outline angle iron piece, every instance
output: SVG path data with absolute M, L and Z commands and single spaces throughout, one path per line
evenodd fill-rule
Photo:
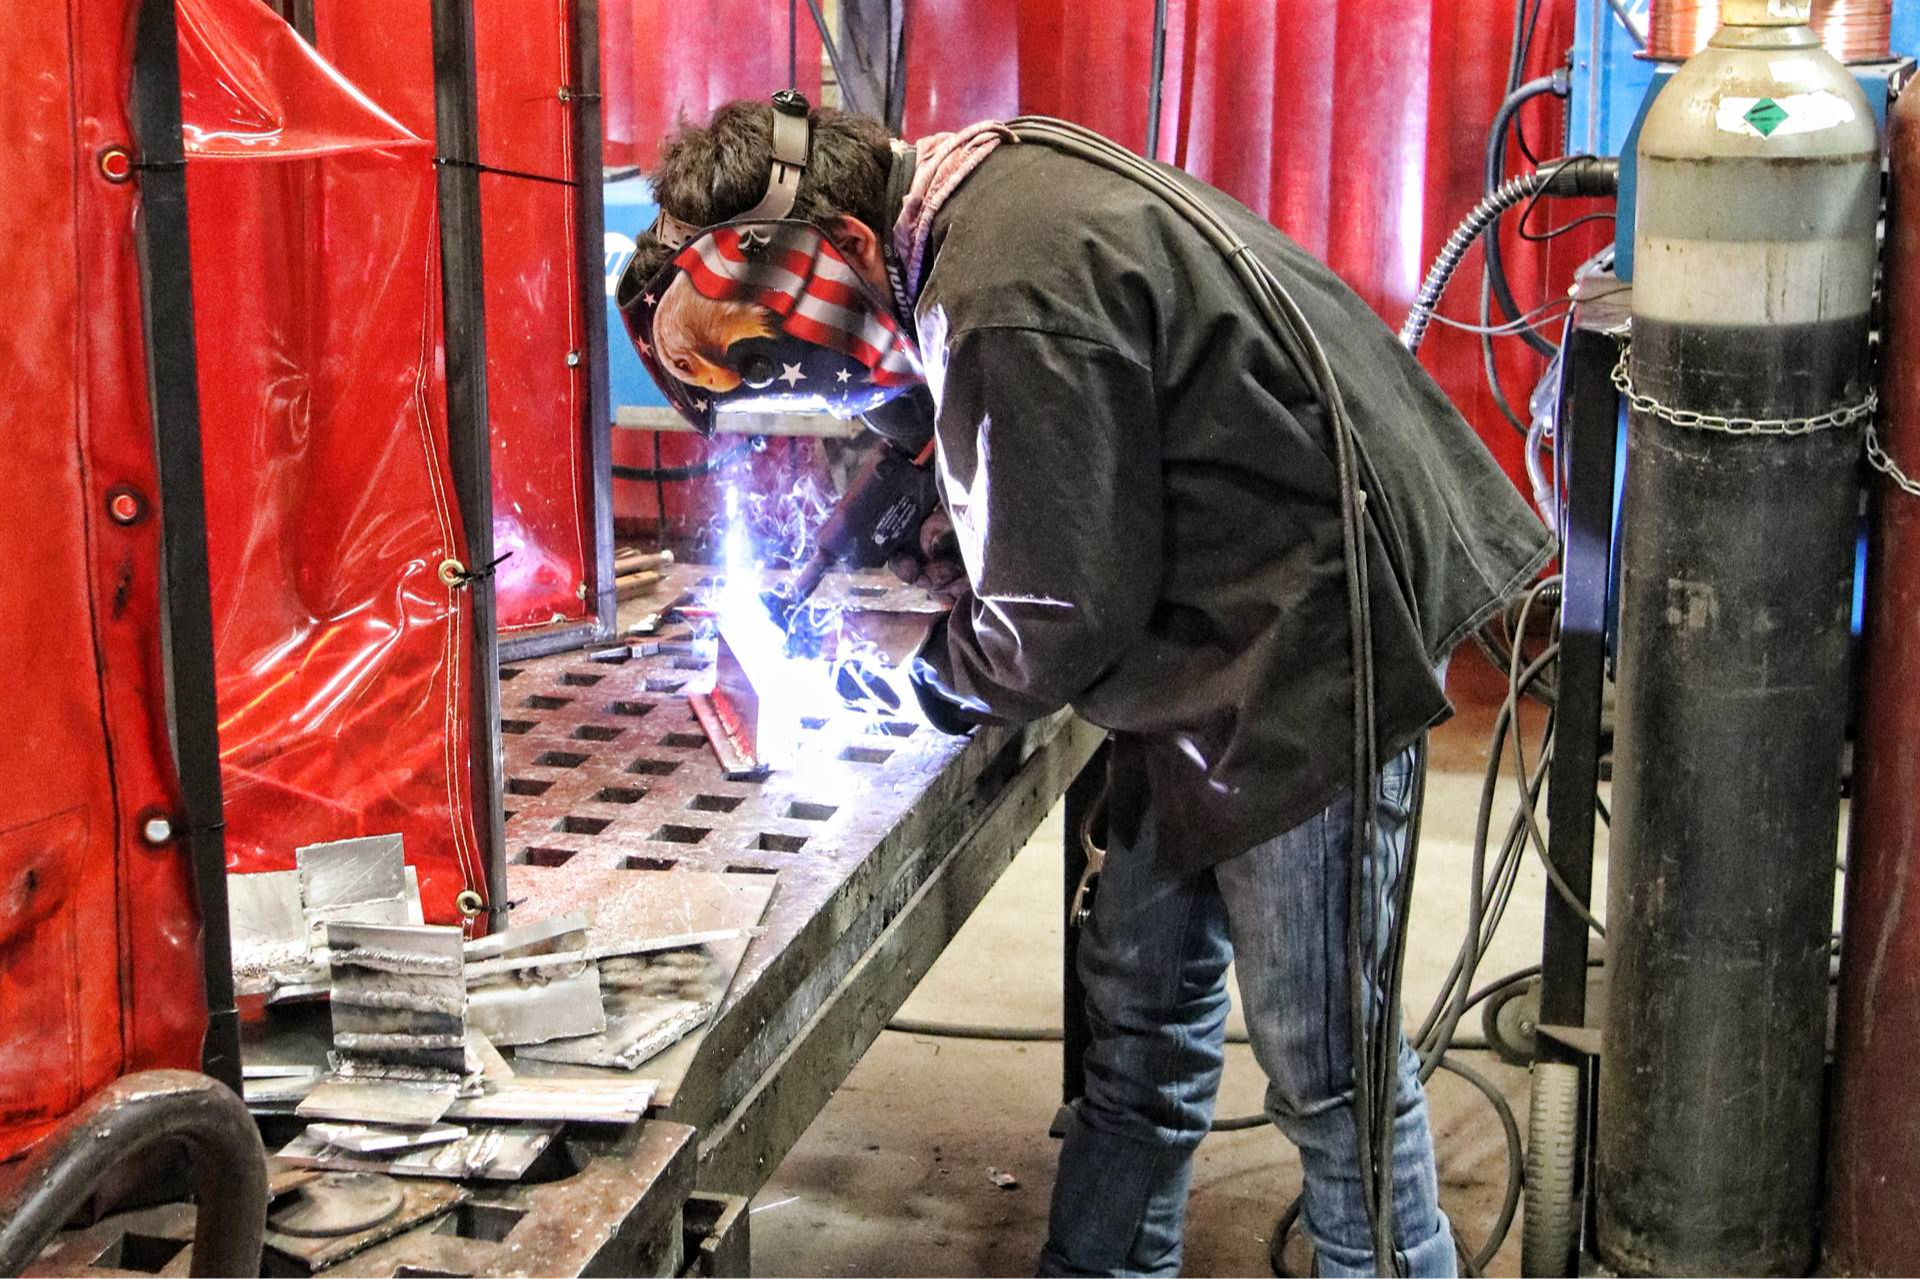
M 325 923 L 336 919 L 403 924 L 408 921 L 408 883 L 400 834 L 364 837 L 298 847 L 295 856 L 303 908 L 316 941 L 322 940 Z
M 771 768 L 756 757 L 752 729 L 749 720 L 741 715 L 731 702 L 717 689 L 711 694 L 689 694 L 687 700 L 714 752 L 727 781 L 759 781 L 771 774 Z

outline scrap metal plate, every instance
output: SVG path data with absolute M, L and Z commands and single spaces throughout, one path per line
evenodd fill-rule
M 399 1213 L 406 1199 L 400 1186 L 391 1177 L 365 1172 L 328 1172 L 290 1188 L 267 1218 L 270 1231 L 307 1238 L 337 1237 L 369 1230 Z

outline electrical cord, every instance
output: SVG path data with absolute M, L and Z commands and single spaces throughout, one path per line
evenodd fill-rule
M 1564 98 L 1570 91 L 1570 76 L 1566 68 L 1556 68 L 1553 72 L 1512 89 L 1499 107 L 1489 131 L 1482 190 L 1489 194 L 1502 188 L 1505 163 L 1505 139 L 1521 107 L 1535 98 L 1549 94 Z M 1517 319 L 1522 313 L 1506 279 L 1497 234 L 1488 240 L 1484 250 L 1487 277 L 1492 286 L 1494 296 L 1508 320 Z M 1529 345 L 1542 354 L 1551 354 L 1555 348 L 1543 338 L 1530 334 L 1524 335 Z M 1547 165 L 1536 165 L 1535 174 L 1548 169 Z M 1482 324 L 1489 323 L 1490 316 L 1482 315 Z M 1544 185 L 1537 191 L 1530 193 L 1536 200 Z
M 1295 299 L 1219 214 L 1163 172 L 1095 133 L 1046 117 L 1020 117 L 1008 123 L 1018 137 L 1050 145 L 1117 173 L 1154 192 L 1188 220 L 1218 250 L 1328 415 L 1339 505 L 1353 690 L 1351 838 L 1347 940 L 1349 981 L 1348 1001 L 1355 1067 L 1354 1107 L 1362 1196 L 1372 1231 L 1376 1264 L 1383 1275 L 1398 1269 L 1392 1229 L 1393 1205 L 1391 1163 L 1382 1164 L 1378 1152 L 1391 1147 L 1397 1076 L 1384 1045 L 1397 1013 L 1397 972 L 1376 972 L 1371 949 L 1362 965 L 1362 939 L 1373 939 L 1376 922 L 1368 878 L 1377 836 L 1375 805 L 1362 799 L 1375 793 L 1379 771 L 1368 556 L 1361 490 L 1381 494 L 1324 349 Z M 1408 584 L 1406 544 L 1390 506 L 1377 500 L 1371 504 L 1406 607 L 1416 609 Z M 1389 944 L 1388 959 L 1402 952 Z
M 1511 178 L 1477 202 L 1452 233 L 1428 271 L 1400 331 L 1401 342 L 1411 351 L 1418 351 L 1446 289 L 1472 246 L 1486 236 L 1485 247 L 1491 249 L 1495 240 L 1486 234 L 1505 212 L 1541 194 L 1602 195 L 1618 191 L 1618 160 L 1588 156 L 1573 156 L 1557 159 L 1531 172 Z

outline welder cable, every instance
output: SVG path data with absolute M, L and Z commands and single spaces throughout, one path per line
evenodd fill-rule
M 1495 731 L 1496 750 L 1484 777 L 1476 822 L 1470 884 L 1468 925 L 1459 951 L 1442 986 L 1441 993 L 1413 1039 L 1423 1056 L 1423 1079 L 1430 1076 L 1467 1007 L 1467 989 L 1492 940 L 1524 850 L 1520 815 L 1514 814 L 1491 877 L 1485 872 L 1492 810 L 1500 774 L 1499 760 L 1505 758 L 1501 739 L 1512 725 L 1507 706 L 1503 706 Z M 1545 781 L 1546 769 L 1543 763 L 1528 783 L 1529 796 L 1537 796 Z M 1540 669 L 1557 658 L 1555 649 L 1541 655 L 1529 669 L 1529 676 L 1536 677 Z
M 1022 117 L 1009 122 L 1017 135 L 1031 138 L 1114 171 L 1161 195 L 1213 243 L 1245 286 L 1275 336 L 1309 382 L 1328 415 L 1339 498 L 1353 679 L 1352 809 L 1347 940 L 1350 1030 L 1354 1043 L 1354 1108 L 1362 1197 L 1372 1229 L 1376 1265 L 1382 1274 L 1397 1273 L 1399 1262 L 1393 1243 L 1391 1164 L 1383 1174 L 1375 1153 L 1381 1146 L 1382 1115 L 1390 1144 L 1398 1071 L 1390 1072 L 1383 1098 L 1373 1087 L 1380 1044 L 1373 1027 L 1374 1002 L 1366 977 L 1372 969 L 1371 954 L 1363 967 L 1361 948 L 1374 923 L 1367 875 L 1376 842 L 1376 793 L 1379 770 L 1372 658 L 1372 629 L 1361 478 L 1363 452 L 1326 353 L 1296 301 L 1222 218 L 1159 170 L 1098 135 L 1066 123 L 1037 117 Z M 1391 510 L 1381 503 L 1383 524 L 1391 520 Z M 1390 557 L 1394 554 L 1393 538 L 1383 537 Z M 1406 582 L 1403 564 L 1396 566 L 1396 577 Z
M 1431 319 L 1448 285 L 1473 244 L 1507 212 L 1546 187 L 1559 174 L 1557 170 L 1540 170 L 1515 176 L 1482 198 L 1460 222 L 1432 264 L 1400 331 L 1400 341 L 1411 351 L 1417 352 L 1424 339 Z M 1488 236 L 1487 247 L 1491 249 L 1493 238 Z
M 1521 107 L 1536 98 L 1547 95 L 1566 97 L 1570 90 L 1570 78 L 1565 68 L 1557 68 L 1552 73 L 1525 83 L 1508 94 L 1497 111 L 1489 131 L 1482 193 L 1492 193 L 1502 188 L 1506 136 Z M 1518 318 L 1522 313 L 1505 275 L 1497 232 L 1488 238 L 1484 252 L 1486 271 L 1495 298 L 1507 320 Z M 1523 334 L 1524 340 L 1541 354 L 1551 355 L 1556 348 L 1545 339 L 1533 334 Z M 1489 317 L 1483 315 L 1482 324 L 1487 323 Z

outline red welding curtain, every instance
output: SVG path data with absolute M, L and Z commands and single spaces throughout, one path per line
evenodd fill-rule
M 465 557 L 449 470 L 438 347 L 438 247 L 432 150 L 326 64 L 261 0 L 179 0 L 179 22 L 208 524 L 230 866 L 242 870 L 289 868 L 301 843 L 399 831 L 432 920 L 457 919 L 453 898 L 484 881 L 469 805 L 470 597 L 440 579 L 441 562 Z
M 0 595 L 0 668 L 8 671 L 7 731 L 0 735 L 0 773 L 8 779 L 0 806 L 0 1161 L 6 1160 L 89 1094 L 124 1072 L 156 1067 L 197 1068 L 205 1022 L 199 927 L 182 846 L 146 847 L 139 835 L 142 811 L 177 812 L 162 692 L 154 445 L 147 403 L 135 238 L 140 185 L 107 181 L 96 161 L 105 147 L 127 145 L 133 3 L 43 0 L 10 9 L 0 55 L 0 148 L 15 159 L 0 187 L 0 278 L 6 281 L 10 314 L 0 329 L 0 395 L 10 429 L 0 463 Z M 124 485 L 149 504 L 146 518 L 125 526 L 106 519 L 108 495 Z
M 1320 255 L 1392 325 L 1404 318 L 1426 265 L 1479 195 L 1486 133 L 1504 88 L 1515 0 L 1171 0 L 1160 156 L 1229 191 Z M 1136 0 L 914 0 L 909 35 L 907 135 L 955 127 L 980 118 L 1036 111 L 1078 120 L 1140 150 L 1145 148 L 1153 5 Z M 609 141 L 639 164 L 654 162 L 653 141 L 682 110 L 696 116 L 730 97 L 761 92 L 773 69 L 764 51 L 770 30 L 784 31 L 786 5 L 773 0 L 737 4 L 737 24 L 670 24 L 666 17 L 684 7 L 666 0 L 606 0 L 604 55 L 611 77 L 630 67 L 634 84 L 659 84 L 652 96 L 608 97 Z M 1422 357 L 1517 478 L 1519 439 L 1495 410 L 1482 382 L 1477 342 L 1457 332 L 1435 330 Z M 1542 247 L 1509 238 L 1508 268 L 1523 302 L 1538 302 L 1561 287 Z M 1548 3 L 1542 11 L 1530 75 L 1544 71 L 1572 41 L 1572 4 Z M 1539 369 L 1538 360 L 1509 340 L 1501 365 L 1511 397 L 1524 397 Z M 1558 153 L 1559 107 L 1543 103 L 1526 111 L 1528 137 Z M 1445 311 L 1465 318 L 1472 309 L 1471 261 Z M 1553 266 L 1563 275 L 1592 246 L 1590 239 L 1557 254 Z M 657 66 L 674 68 L 671 80 L 651 73 Z M 623 44 L 628 29 L 648 38 Z
M 482 175 L 482 237 L 496 555 L 512 552 L 497 570 L 495 584 L 502 630 L 523 630 L 590 617 L 593 534 L 583 413 L 586 361 L 569 356 L 582 351 L 574 184 L 579 176 L 571 142 L 569 35 L 572 9 L 567 0 L 476 0 L 473 4 L 481 159 L 501 172 Z M 430 0 L 314 0 L 315 43 L 321 52 L 416 136 L 435 137 Z

